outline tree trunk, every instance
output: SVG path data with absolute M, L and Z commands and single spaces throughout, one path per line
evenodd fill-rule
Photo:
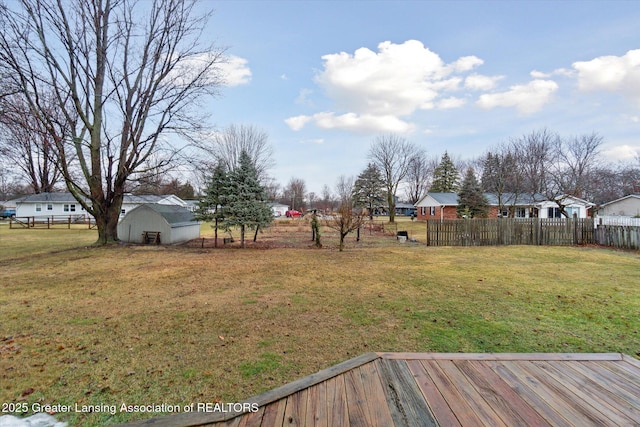
M 393 196 L 390 191 L 388 196 L 389 216 L 389 221 L 390 223 L 394 223 L 395 219 L 395 204 L 393 198 Z
M 253 238 L 253 242 L 256 242 L 257 241 L 257 237 L 259 230 L 260 226 L 259 225 L 257 226 L 256 227 L 255 233 Z
M 214 248 L 217 248 L 218 234 L 218 219 L 216 216 L 215 220 L 214 233 Z
M 245 225 L 241 225 L 240 227 L 241 241 L 241 248 L 245 248 Z
M 100 245 L 112 244 L 118 241 L 117 228 L 120 212 L 121 205 L 115 206 L 111 204 L 104 213 L 95 217 L 98 233 L 98 239 L 95 244 Z
M 343 251 L 344 247 L 344 240 L 346 236 L 346 233 L 343 234 L 341 231 L 340 236 L 340 238 L 339 251 Z

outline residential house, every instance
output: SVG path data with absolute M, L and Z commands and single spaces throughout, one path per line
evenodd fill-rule
M 640 194 L 633 194 L 603 204 L 598 211 L 598 215 L 603 216 L 611 216 L 634 217 L 640 217 Z
M 269 203 L 270 208 L 271 207 L 274 217 L 278 217 L 285 216 L 286 212 L 289 210 L 289 206 L 281 203 L 273 202 L 274 203 Z
M 550 200 L 546 200 L 540 196 L 518 195 L 506 193 L 501 196 L 501 203 L 499 203 L 497 195 L 492 193 L 485 193 L 489 206 L 488 218 L 493 218 L 510 216 L 518 218 L 538 217 L 543 218 L 558 218 L 563 217 L 557 202 Z M 428 193 L 416 203 L 418 220 L 439 219 L 457 219 L 456 209 L 458 204 L 458 193 Z M 575 214 L 579 218 L 589 217 L 594 204 L 572 196 L 564 196 L 562 201 L 566 212 L 571 216 Z
M 71 193 L 67 192 L 60 192 L 58 193 L 43 193 L 30 195 L 16 200 L 16 217 L 29 217 L 44 218 L 54 216 L 75 216 L 88 215 L 84 209 Z M 123 200 L 120 218 L 122 219 L 126 213 L 140 205 L 155 203 L 165 205 L 171 205 L 187 207 L 186 202 L 174 195 L 139 195 L 125 194 Z
M 71 193 L 59 192 L 61 193 L 43 193 L 35 194 L 16 199 L 16 217 L 27 217 L 44 218 L 54 216 L 77 216 L 88 215 L 84 209 Z

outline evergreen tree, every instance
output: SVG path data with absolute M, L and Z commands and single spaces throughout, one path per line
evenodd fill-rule
M 455 166 L 446 151 L 445 152 L 440 163 L 436 168 L 434 172 L 433 181 L 432 185 L 429 191 L 432 192 L 439 192 L 444 193 L 457 191 L 459 187 L 459 175 Z
M 384 204 L 386 195 L 385 191 L 384 182 L 378 168 L 373 163 L 369 163 L 367 167 L 357 178 L 354 184 L 353 198 L 355 206 L 366 208 L 368 210 L 370 219 L 373 219 L 373 213 L 375 208 Z
M 225 220 L 223 226 L 227 229 L 236 226 L 240 228 L 241 238 L 241 247 L 245 248 L 245 233 L 246 229 L 256 230 L 255 242 L 259 228 L 269 225 L 273 219 L 273 214 L 268 202 L 267 193 L 260 183 L 257 171 L 247 152 L 243 150 L 240 155 L 237 168 L 230 172 L 224 194 L 223 202 Z
M 472 168 L 468 168 L 458 195 L 458 205 L 456 210 L 459 217 L 469 217 L 473 218 L 482 217 L 486 218 L 488 214 L 488 202 L 482 191 L 481 185 L 479 183 Z
M 198 203 L 198 207 L 196 213 L 196 219 L 203 221 L 214 221 L 214 247 L 217 247 L 218 230 L 224 218 L 224 211 L 223 206 L 228 186 L 228 175 L 222 163 L 218 163 L 214 169 L 213 173 L 208 180 L 205 195 Z

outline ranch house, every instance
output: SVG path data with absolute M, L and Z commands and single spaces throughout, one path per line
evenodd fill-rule
M 498 197 L 492 193 L 484 193 L 489 203 L 489 218 L 505 217 L 526 218 L 532 217 L 547 218 L 563 218 L 557 203 L 552 200 L 546 200 L 541 197 L 532 197 L 528 195 L 515 195 L 511 193 L 503 194 L 501 205 L 498 201 Z M 450 193 L 428 193 L 416 203 L 418 220 L 439 219 L 457 219 L 458 193 Z M 563 202 L 566 212 L 571 216 L 575 215 L 579 218 L 586 218 L 590 216 L 594 204 L 578 198 L 569 196 L 563 196 Z
M 632 194 L 603 204 L 598 211 L 598 214 L 602 216 L 610 216 L 633 217 L 640 217 L 640 194 Z

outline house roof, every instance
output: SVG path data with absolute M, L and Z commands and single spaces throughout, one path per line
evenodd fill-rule
M 19 204 L 24 203 L 44 203 L 48 202 L 55 203 L 73 203 L 77 202 L 74 196 L 69 192 L 56 192 L 52 193 L 42 193 L 29 195 L 15 201 Z
M 584 354 L 564 353 L 368 353 L 249 399 L 232 411 L 189 412 L 132 423 L 128 426 L 215 426 L 246 425 L 266 427 L 297 425 L 368 426 L 553 425 L 581 426 L 586 425 L 633 425 L 640 417 L 640 407 L 637 403 L 637 391 L 640 378 L 640 361 L 624 354 L 614 353 Z
M 533 194 L 502 193 L 501 196 L 501 201 L 503 206 L 535 206 L 549 200 L 540 194 Z M 441 193 L 429 192 L 415 205 L 418 206 L 429 196 L 439 204 L 445 206 L 458 206 L 458 193 L 453 192 Z M 500 205 L 497 194 L 493 193 L 483 193 L 487 200 L 490 206 L 498 206 Z M 587 201 L 571 196 L 561 196 L 589 206 L 594 204 Z
M 442 205 L 449 206 L 458 206 L 458 194 L 454 192 L 446 193 L 431 192 L 426 194 Z
M 621 201 L 624 200 L 632 198 L 639 199 L 640 201 L 640 194 L 631 194 L 615 200 L 605 203 L 600 206 L 605 207 L 607 206 Z
M 145 204 L 142 204 L 128 213 L 123 220 L 130 214 L 140 209 L 149 209 L 157 213 L 164 218 L 171 227 L 177 227 L 195 224 L 193 212 L 183 207 L 174 205 L 166 205 L 154 203 L 149 203 Z

